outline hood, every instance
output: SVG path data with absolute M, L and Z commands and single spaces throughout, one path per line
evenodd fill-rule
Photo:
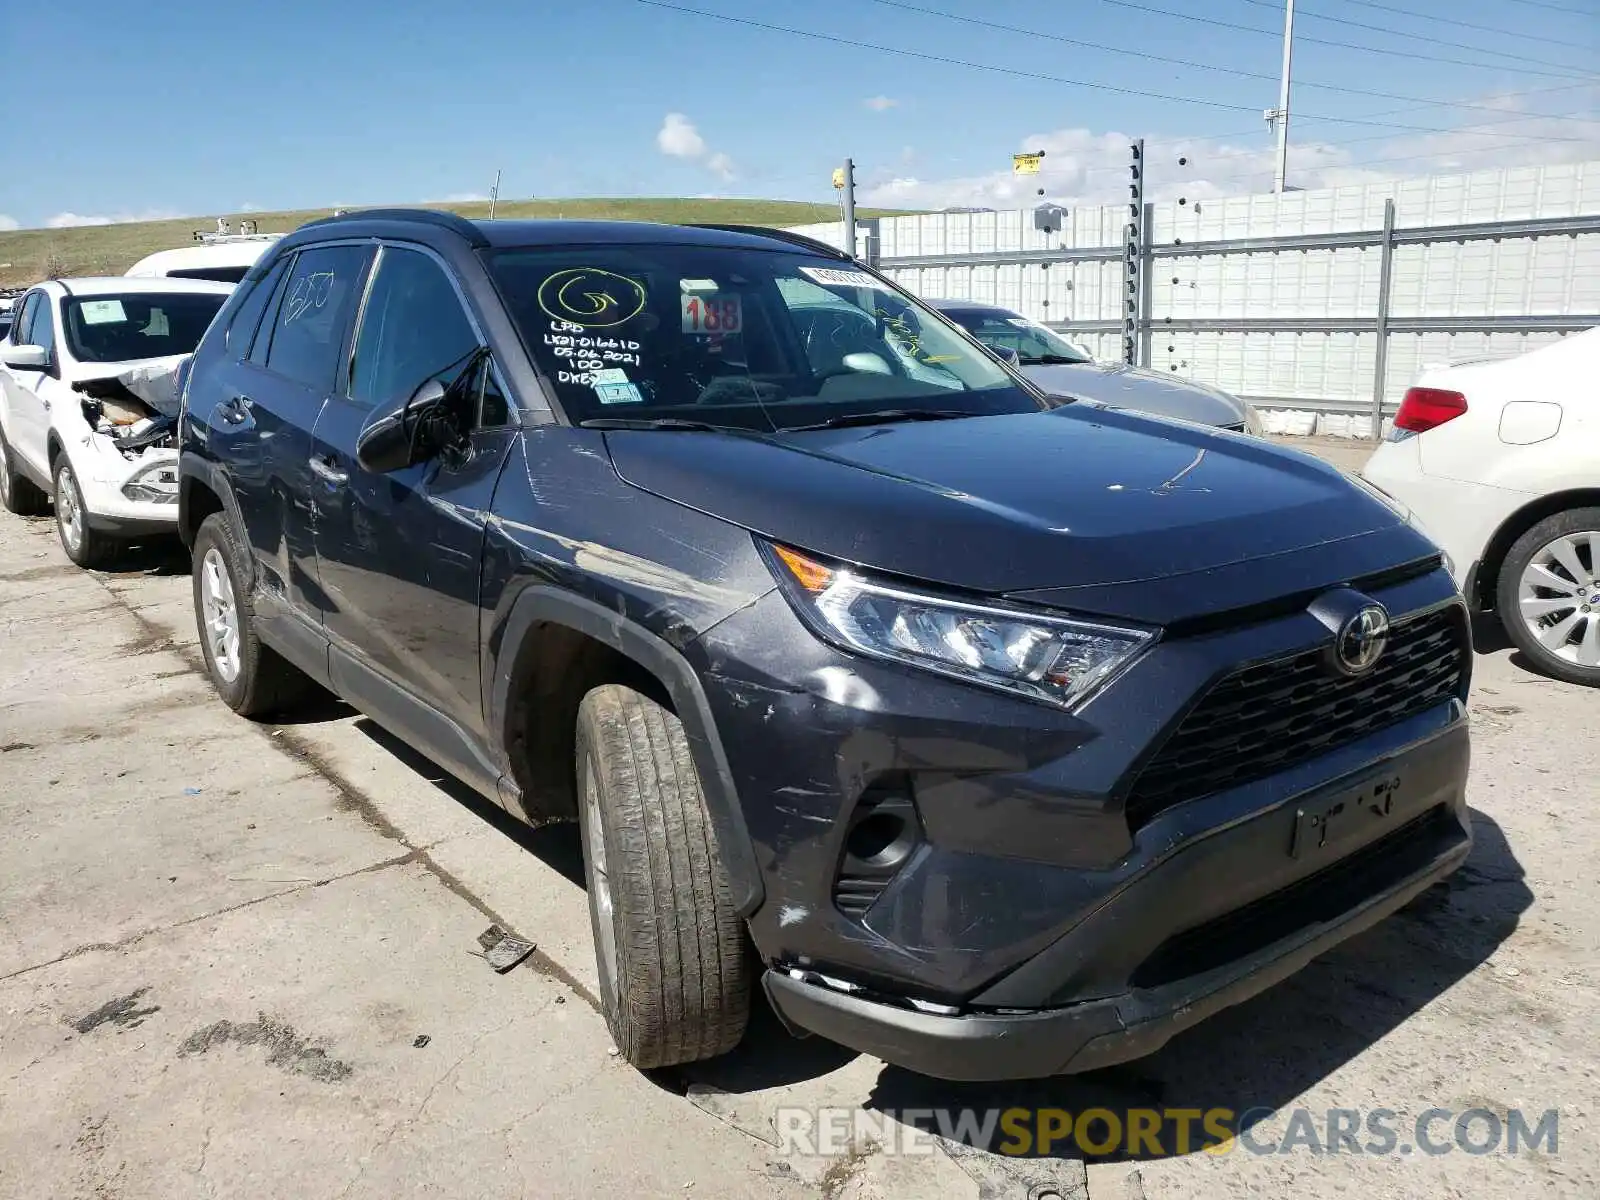
M 1110 406 L 1207 425 L 1236 425 L 1246 419 L 1244 403 L 1224 391 L 1178 377 L 1124 364 L 1085 363 L 1023 366 L 1020 372 L 1049 394 L 1091 400 Z
M 884 572 L 969 591 L 987 593 L 1137 584 L 1274 559 L 1274 568 L 1251 573 L 1248 587 L 1273 596 L 1308 586 L 1311 574 L 1348 572 L 1352 561 L 1328 548 L 1398 531 L 1410 549 L 1383 548 L 1384 567 L 1431 551 L 1394 511 L 1311 456 L 1195 427 L 1161 424 L 1112 410 L 1066 407 L 1048 412 L 777 435 L 612 431 L 606 439 L 620 477 L 637 487 L 812 552 Z M 1274 576 L 1298 572 L 1292 588 Z

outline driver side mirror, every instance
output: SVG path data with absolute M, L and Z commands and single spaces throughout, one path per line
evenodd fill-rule
M 1020 366 L 1020 355 L 1015 347 L 1002 347 L 998 346 L 992 348 L 997 356 L 1008 365 L 1014 368 Z
M 356 460 L 365 471 L 381 474 L 401 470 L 427 460 L 440 452 L 454 437 L 454 425 L 445 386 L 438 379 L 429 379 L 401 404 L 372 418 L 361 431 L 356 443 Z
M 6 345 L 0 348 L 0 359 L 6 366 L 19 369 L 44 371 L 49 367 L 49 352 L 43 347 L 35 345 Z

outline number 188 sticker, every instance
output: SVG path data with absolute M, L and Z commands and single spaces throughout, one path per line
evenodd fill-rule
M 735 293 L 711 293 L 681 296 L 682 332 L 693 334 L 736 334 L 742 330 L 742 309 L 740 296 Z

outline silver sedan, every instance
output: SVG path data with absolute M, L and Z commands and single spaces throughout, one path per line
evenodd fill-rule
M 1004 308 L 970 301 L 930 300 L 931 305 L 991 348 L 1014 357 L 1022 373 L 1049 394 L 1093 401 L 1103 405 L 1259 435 L 1262 427 L 1256 410 L 1247 402 L 1220 389 L 1125 364 L 1097 362 L 1050 329 Z

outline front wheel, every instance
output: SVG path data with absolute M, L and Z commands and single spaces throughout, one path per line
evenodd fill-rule
M 591 691 L 579 705 L 576 768 L 588 890 L 604 1014 L 620 1053 L 637 1068 L 650 1069 L 703 1060 L 731 1051 L 743 1037 L 750 1006 L 750 962 L 743 923 L 735 909 L 683 725 L 673 713 L 632 688 L 611 684 Z
M 223 513 L 208 515 L 197 532 L 193 548 L 193 598 L 199 636 L 207 673 L 216 691 L 228 706 L 244 717 L 260 717 L 290 708 L 311 690 L 311 679 L 259 640 L 247 586 L 247 561 Z
M 111 565 L 120 555 L 124 544 L 90 526 L 90 515 L 85 507 L 82 490 L 67 456 L 63 453 L 56 461 L 54 481 L 54 501 L 58 536 L 67 555 L 78 566 L 88 569 L 102 568 Z
M 1549 516 L 1524 533 L 1507 553 L 1497 584 L 1497 609 L 1509 637 L 1542 672 L 1564 681 L 1587 686 L 1600 686 L 1600 508 L 1578 508 Z

